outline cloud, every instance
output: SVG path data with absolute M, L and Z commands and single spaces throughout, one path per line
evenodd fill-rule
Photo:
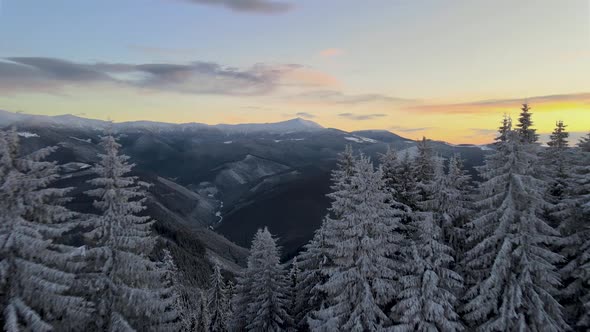
M 584 93 L 544 95 L 525 98 L 499 99 L 482 100 L 463 103 L 441 104 L 432 104 L 411 106 L 406 109 L 413 111 L 454 114 L 465 113 L 477 113 L 496 112 L 500 109 L 519 107 L 522 103 L 527 102 L 533 106 L 543 104 L 574 102 L 584 104 L 590 102 L 590 93 Z
M 317 117 L 313 114 L 305 112 L 299 112 L 295 114 L 297 117 L 306 118 L 313 118 Z
M 420 132 L 428 130 L 435 128 L 436 127 L 424 127 L 410 128 L 398 126 L 393 126 L 388 129 L 398 132 L 403 132 L 407 133 Z
M 334 57 L 342 55 L 345 52 L 341 49 L 335 48 L 326 48 L 328 49 L 321 50 L 319 53 L 320 56 L 325 57 Z
M 337 116 L 351 120 L 355 120 L 359 121 L 370 120 L 377 118 L 385 117 L 388 115 L 386 114 L 379 113 L 375 114 L 363 114 L 345 113 L 341 113 Z
M 355 94 L 349 95 L 338 91 L 328 90 L 321 90 L 317 91 L 305 92 L 288 98 L 304 102 L 315 103 L 342 104 L 353 105 L 359 104 L 380 102 L 391 103 L 401 103 L 408 102 L 408 99 L 397 98 L 379 94 Z
M 10 58 L 0 58 L 0 92 L 37 92 L 58 91 L 69 86 L 82 86 L 96 84 L 109 84 L 131 88 L 197 94 L 248 95 L 260 95 L 267 94 L 283 86 L 309 87 L 328 86 L 335 84 L 328 76 L 305 66 L 294 64 L 267 64 L 259 63 L 247 68 L 226 67 L 216 63 L 198 61 L 185 64 L 165 63 L 133 64 L 100 62 L 92 63 L 80 63 L 54 58 L 30 57 L 12 57 Z
M 185 2 L 201 5 L 221 6 L 237 12 L 243 12 L 267 14 L 274 14 L 287 12 L 293 8 L 292 4 L 284 2 L 271 0 L 182 0 Z

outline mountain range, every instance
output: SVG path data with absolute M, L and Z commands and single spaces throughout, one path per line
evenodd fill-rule
M 92 211 L 91 200 L 81 193 L 88 188 L 85 181 L 92 177 L 88 169 L 97 159 L 99 137 L 106 131 L 112 131 L 118 136 L 124 151 L 136 165 L 134 173 L 143 180 L 153 184 L 149 191 L 148 213 L 158 221 L 156 230 L 177 247 L 178 252 L 187 256 L 186 268 L 215 259 L 222 262 L 229 271 L 243 265 L 252 236 L 258 228 L 266 226 L 278 237 L 285 258 L 291 257 L 309 240 L 325 215 L 330 202 L 325 195 L 330 192 L 330 172 L 335 166 L 338 155 L 348 143 L 357 151 L 369 156 L 377 162 L 380 154 L 385 152 L 388 146 L 411 154 L 416 152 L 416 141 L 382 130 L 369 130 L 350 132 L 323 127 L 311 121 L 299 118 L 281 122 L 264 124 L 210 125 L 199 123 L 175 124 L 144 121 L 113 123 L 70 115 L 52 116 L 31 115 L 0 111 L 0 128 L 16 127 L 22 139 L 24 152 L 50 145 L 61 147 L 50 158 L 62 164 L 63 176 L 60 185 L 75 187 L 71 208 L 83 212 Z M 467 168 L 473 172 L 473 167 L 481 164 L 490 146 L 456 145 L 438 141 L 431 141 L 434 151 L 443 158 L 460 152 Z M 209 275 L 210 270 L 206 269 L 196 274 L 197 284 Z

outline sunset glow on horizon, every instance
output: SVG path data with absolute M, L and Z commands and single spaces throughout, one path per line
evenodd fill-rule
M 517 118 L 522 102 L 531 104 L 536 129 L 542 134 L 550 133 L 558 120 L 563 120 L 572 134 L 572 141 L 590 130 L 590 1 L 572 0 L 566 4 L 553 1 L 498 1 L 484 4 L 467 1 L 378 1 L 328 0 L 324 1 L 216 0 L 146 0 L 84 2 L 57 0 L 50 3 L 31 0 L 3 0 L 0 9 L 0 110 L 48 115 L 71 114 L 98 119 L 120 121 L 148 120 L 177 123 L 200 122 L 207 124 L 273 122 L 299 117 L 314 121 L 324 126 L 346 130 L 383 129 L 411 139 L 424 136 L 453 143 L 490 143 L 503 114 Z

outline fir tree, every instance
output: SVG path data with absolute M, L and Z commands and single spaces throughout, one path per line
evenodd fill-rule
M 444 243 L 450 244 L 454 250 L 462 251 L 464 246 L 465 237 L 463 233 L 463 225 L 471 212 L 471 206 L 470 195 L 472 189 L 470 185 L 470 176 L 462 168 L 462 163 L 460 157 L 456 155 L 449 159 L 448 170 L 445 174 L 443 161 L 441 160 L 435 163 L 435 175 L 433 181 L 425 187 L 429 194 L 430 199 L 419 203 L 423 210 L 434 212 L 434 218 L 442 227 L 442 239 Z
M 521 127 L 517 132 L 507 131 L 505 140 L 498 140 L 496 152 L 487 158 L 484 166 L 479 169 L 484 182 L 480 185 L 477 205 L 481 212 L 468 224 L 469 236 L 468 240 L 473 246 L 466 254 L 466 269 L 471 271 L 474 283 L 466 295 L 465 318 L 480 331 L 560 331 L 567 328 L 559 304 L 554 297 L 560 281 L 555 266 L 563 258 L 549 249 L 559 238 L 559 233 L 547 224 L 541 215 L 546 204 L 544 198 L 545 182 L 539 179 L 534 166 L 537 162 L 537 146 L 530 143 L 530 133 L 534 133 L 530 127 Z
M 551 202 L 559 205 L 560 201 L 567 195 L 569 180 L 569 170 L 568 141 L 569 134 L 566 130 L 566 126 L 562 121 L 558 121 L 554 130 L 550 137 L 550 141 L 547 143 L 548 147 L 544 153 L 546 165 L 548 172 L 547 176 L 550 180 L 549 194 Z M 559 210 L 562 208 L 558 206 L 555 210 Z
M 395 202 L 402 203 L 392 207 L 404 210 L 409 214 L 404 219 L 405 224 L 409 222 L 409 215 L 411 207 L 415 207 L 415 203 L 413 200 L 414 181 L 413 183 L 414 176 L 412 170 L 412 165 L 407 152 L 402 160 L 399 160 L 396 152 L 392 148 L 388 146 L 386 153 L 382 155 L 380 159 L 383 172 L 383 176 L 385 181 L 386 189 L 392 197 L 391 202 Z
M 288 275 L 289 287 L 289 303 L 287 307 L 287 311 L 289 315 L 292 319 L 293 325 L 296 326 L 295 318 L 297 314 L 296 307 L 297 309 L 297 295 L 299 288 L 299 284 L 301 281 L 302 273 L 299 265 L 297 256 L 292 259 L 291 268 Z M 308 298 L 309 293 L 304 295 Z
M 442 231 L 430 212 L 423 212 L 418 215 L 413 225 L 417 230 L 417 237 L 410 247 L 412 262 L 408 264 L 406 273 L 401 279 L 401 290 L 397 295 L 399 301 L 392 310 L 396 321 L 400 323 L 394 327 L 396 331 L 461 331 L 463 327 L 455 310 L 456 300 L 453 292 L 462 287 L 462 277 L 448 267 L 453 262 L 452 249 L 442 242 Z
M 246 329 L 250 331 L 280 331 L 286 329 L 291 323 L 291 319 L 286 312 L 288 301 L 288 280 L 285 272 L 280 264 L 280 254 L 275 240 L 267 229 L 265 228 L 256 233 L 252 244 L 246 273 L 254 277 L 249 294 L 249 300 L 248 309 L 249 321 Z
M 326 249 L 325 236 L 325 221 L 320 228 L 315 232 L 311 241 L 305 245 L 304 249 L 299 255 L 297 259 L 300 270 L 300 275 L 296 286 L 294 312 L 293 318 L 295 326 L 301 330 L 307 328 L 307 321 L 309 313 L 320 309 L 326 298 L 325 293 L 318 288 L 327 280 L 327 272 L 325 268 L 328 262 L 325 250 Z
M 424 201 L 429 199 L 430 192 L 428 191 L 428 187 L 434 179 L 435 173 L 435 161 L 430 143 L 424 136 L 420 142 L 419 140 L 417 145 L 418 153 L 414 161 L 414 173 L 416 181 L 415 198 L 418 201 Z
M 210 279 L 210 288 L 208 294 L 208 304 L 210 320 L 209 331 L 218 332 L 228 330 L 227 322 L 228 316 L 227 308 L 226 289 L 219 265 L 216 263 Z
M 174 259 L 171 253 L 167 248 L 163 250 L 162 268 L 164 272 L 164 279 L 163 286 L 165 287 L 163 300 L 166 302 L 166 310 L 163 315 L 159 329 L 166 330 L 190 329 L 190 317 L 189 310 L 186 303 L 183 298 L 185 292 L 180 279 L 180 272 L 177 267 Z
M 536 129 L 532 128 L 533 124 L 532 117 L 531 119 L 532 113 L 531 115 L 530 109 L 527 103 L 523 103 L 522 106 L 520 115 L 518 121 L 517 127 L 518 127 L 517 131 L 523 143 L 534 143 L 538 141 L 538 136 L 536 133 Z
M 52 321 L 61 321 L 60 327 L 63 331 L 75 328 L 77 322 L 85 318 L 85 300 L 69 295 L 69 289 L 76 276 L 70 272 L 76 272 L 81 267 L 74 264 L 73 249 L 57 244 L 55 239 L 71 228 L 74 214 L 63 206 L 68 189 L 60 189 L 48 187 L 59 178 L 57 164 L 43 160 L 57 148 L 51 147 L 42 149 L 27 155 L 21 155 L 18 133 L 14 129 L 7 132 L 0 131 L 0 309 L 3 314 L 1 322 L 4 331 L 53 331 Z
M 98 177 L 88 181 L 96 188 L 87 192 L 88 196 L 95 197 L 94 207 L 103 213 L 92 218 L 91 223 L 94 229 L 85 235 L 93 247 L 87 252 L 93 261 L 93 287 L 91 297 L 97 308 L 95 321 L 101 331 L 130 331 L 134 329 L 147 330 L 162 323 L 161 319 L 167 308 L 167 303 L 161 299 L 166 289 L 161 285 L 163 270 L 146 256 L 152 251 L 155 241 L 151 233 L 152 222 L 148 217 L 138 216 L 144 210 L 145 194 L 143 189 L 147 184 L 138 182 L 136 177 L 126 176 L 133 166 L 127 162 L 128 157 L 119 153 L 120 146 L 113 136 L 109 135 L 101 138 L 101 145 L 106 154 L 99 154 L 99 161 L 92 169 Z
M 590 307 L 588 303 L 590 299 L 590 207 L 590 152 L 578 148 L 572 161 L 568 177 L 569 184 L 568 189 L 561 201 L 561 208 L 556 215 L 560 221 L 560 231 L 564 237 L 562 252 L 567 261 L 560 271 L 564 286 L 560 293 L 560 298 L 566 309 L 570 325 L 583 330 L 590 329 Z
M 208 306 L 208 302 L 207 295 L 205 291 L 200 290 L 198 293 L 198 308 L 196 316 L 195 328 L 190 330 L 203 331 L 208 331 L 210 324 L 210 315 Z
M 331 331 L 336 330 L 361 331 L 371 331 L 379 329 L 389 324 L 389 319 L 382 309 L 394 296 L 394 280 L 397 275 L 396 262 L 391 258 L 399 252 L 403 240 L 400 231 L 402 226 L 399 217 L 404 211 L 394 210 L 389 204 L 390 195 L 386 192 L 381 168 L 375 172 L 372 162 L 365 156 L 355 163 L 354 171 L 350 180 L 340 186 L 335 187 L 341 188 L 328 196 L 333 200 L 331 211 L 339 211 L 338 215 L 333 213 L 326 217 L 324 234 L 326 243 L 325 253 L 330 264 L 324 268 L 328 277 L 326 282 L 317 286 L 327 297 L 325 305 L 311 315 L 308 320 L 311 330 Z
M 228 280 L 227 284 L 226 293 L 226 305 L 227 313 L 228 317 L 232 317 L 234 312 L 233 304 L 233 300 L 235 296 L 236 293 L 235 284 L 232 280 Z M 231 320 L 228 320 L 228 325 L 231 325 Z
M 587 135 L 581 138 L 577 145 L 582 151 L 586 152 L 590 152 L 590 131 Z

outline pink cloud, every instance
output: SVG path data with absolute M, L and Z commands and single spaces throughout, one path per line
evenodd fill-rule
M 334 57 L 342 55 L 345 52 L 341 49 L 335 48 L 326 48 L 328 49 L 321 50 L 319 54 L 323 57 Z

